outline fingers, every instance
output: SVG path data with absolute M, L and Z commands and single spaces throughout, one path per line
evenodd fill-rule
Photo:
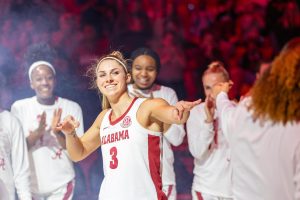
M 59 122 L 61 121 L 62 109 L 60 108 L 56 109 L 54 109 L 53 114 L 52 122 L 51 127 L 52 131 L 55 133 L 59 132 L 56 127 Z
M 68 134 L 72 133 L 75 129 L 79 127 L 80 123 L 76 120 L 75 121 L 74 117 L 69 115 L 70 116 L 68 116 L 61 122 L 57 124 L 56 129 L 63 132 L 64 133 Z
M 40 117 L 40 124 L 45 124 L 46 122 L 46 112 L 44 111 Z
M 206 97 L 205 102 L 205 106 L 209 109 L 214 108 L 214 100 L 210 95 Z
M 181 120 L 182 118 L 184 107 L 180 104 L 179 104 L 175 107 L 177 108 L 173 110 L 173 115 L 176 116 L 177 120 Z
M 78 128 L 80 125 L 81 124 L 77 121 L 75 121 L 74 126 L 76 128 Z
M 181 101 L 177 102 L 175 106 L 176 108 L 173 114 L 177 117 L 178 120 L 181 120 L 184 112 L 188 112 L 189 111 L 195 106 L 201 103 L 201 99 L 199 99 L 197 100 L 192 102 L 186 101 Z
M 205 100 L 205 104 L 204 108 L 206 116 L 206 120 L 204 120 L 208 123 L 212 122 L 213 120 L 214 113 L 215 107 L 215 105 L 212 97 L 211 96 L 207 96 Z
M 46 121 L 46 115 L 45 110 L 39 117 L 38 115 L 39 120 L 38 118 L 39 122 L 39 124 L 37 130 L 38 128 L 39 132 L 43 130 L 45 130 L 46 126 L 47 126 Z
M 212 97 L 215 99 L 220 92 L 224 92 L 228 93 L 230 89 L 233 85 L 233 82 L 230 80 L 226 82 L 220 82 L 216 84 L 212 87 Z
M 58 108 L 56 114 L 57 118 L 58 116 L 59 121 L 60 121 L 62 113 L 62 108 Z
M 193 107 L 201 103 L 202 100 L 200 99 L 197 100 L 192 102 L 186 101 L 179 101 L 178 104 L 179 105 L 186 111 L 190 111 Z

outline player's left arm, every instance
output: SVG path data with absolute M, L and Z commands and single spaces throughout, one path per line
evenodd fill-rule
M 177 102 L 174 106 L 168 105 L 170 104 L 166 101 L 162 99 L 158 98 L 153 98 L 155 99 L 149 99 L 146 103 L 146 105 L 150 111 L 150 118 L 153 118 L 167 124 L 184 124 L 187 120 L 188 119 L 190 110 L 195 106 L 201 103 L 201 100 L 193 101 L 194 102 L 185 101 L 181 101 Z
M 169 143 L 175 146 L 179 146 L 183 141 L 184 137 L 185 137 L 186 133 L 182 124 L 173 124 L 171 125 L 165 124 L 165 127 L 168 127 L 168 129 L 165 129 L 164 134 L 164 138 L 166 138 Z M 178 102 L 178 98 L 175 91 L 173 90 L 169 90 L 164 93 L 164 97 L 163 98 L 168 101 L 170 105 L 174 105 Z

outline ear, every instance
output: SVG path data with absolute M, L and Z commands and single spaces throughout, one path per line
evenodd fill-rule
M 31 89 L 33 89 L 34 91 L 34 87 L 32 81 L 30 81 L 30 85 Z
M 126 78 L 126 82 L 128 85 L 131 81 L 131 74 L 129 73 L 127 73 Z

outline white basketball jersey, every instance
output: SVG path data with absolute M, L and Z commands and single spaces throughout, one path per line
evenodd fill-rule
M 118 200 L 122 199 L 131 200 L 152 200 L 156 199 L 161 200 L 166 199 L 165 195 L 162 191 L 161 172 L 161 141 L 162 133 L 149 130 L 141 126 L 137 120 L 136 115 L 141 104 L 145 99 L 139 98 L 135 98 L 124 114 L 116 120 L 111 121 L 112 110 L 109 110 L 105 115 L 101 124 L 100 131 L 100 136 L 103 160 L 104 178 L 100 190 L 99 199 L 104 200 Z

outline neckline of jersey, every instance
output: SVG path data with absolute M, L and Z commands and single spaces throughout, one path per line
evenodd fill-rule
M 109 121 L 111 125 L 114 125 L 121 121 L 127 114 L 133 105 L 134 103 L 138 98 L 136 96 L 132 101 L 131 103 L 125 112 L 119 117 L 113 121 L 111 119 L 112 113 L 112 109 L 109 115 Z

